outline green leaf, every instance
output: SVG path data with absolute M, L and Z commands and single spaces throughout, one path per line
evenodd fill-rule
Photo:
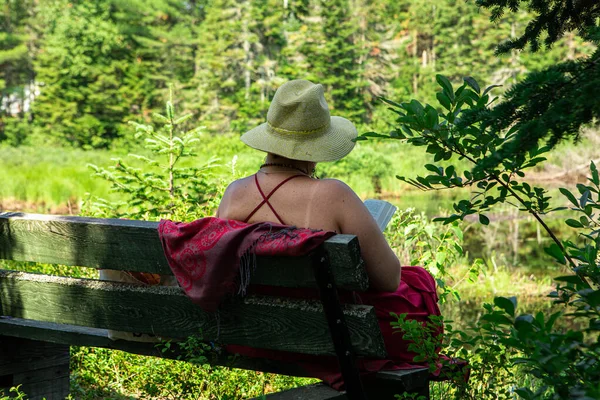
M 564 255 L 560 248 L 556 243 L 552 243 L 552 245 L 543 249 L 549 255 L 553 257 L 558 263 L 562 264 L 566 264 L 566 260 Z
M 390 138 L 390 136 L 377 133 L 377 132 L 370 131 L 363 134 L 358 137 L 357 140 L 365 140 L 368 138 Z
M 575 228 L 582 228 L 583 226 L 580 222 L 574 219 L 568 219 L 564 222 L 569 226 Z
M 495 313 L 491 314 L 484 314 L 481 318 L 481 320 L 503 325 L 512 325 L 512 321 L 504 315 L 502 315 L 498 313 Z
M 554 280 L 559 282 L 563 282 L 570 283 L 582 286 L 587 286 L 578 275 L 569 275 L 565 276 L 555 277 Z
M 590 190 L 585 190 L 580 199 L 580 204 L 581 208 L 585 208 L 586 205 L 589 199 L 591 193 Z
M 452 106 L 449 97 L 443 92 L 438 92 L 436 95 L 436 97 L 442 106 L 449 111 L 451 111 Z
M 478 94 L 479 94 L 481 90 L 478 84 L 475 79 L 469 76 L 464 78 L 464 82 L 468 85 Z
M 423 185 L 428 188 L 432 188 L 430 183 L 429 182 L 426 178 L 419 176 L 416 179 L 417 182 Z
M 425 167 L 426 169 L 439 175 L 442 175 L 443 171 L 443 169 L 432 164 L 426 164 Z
M 379 97 L 380 100 L 394 107 L 401 108 L 403 108 L 401 104 L 398 103 L 384 97 Z
M 600 305 L 600 290 L 596 290 L 585 294 L 585 298 L 586 298 L 588 304 L 592 307 L 596 307 Z
M 503 85 L 490 85 L 492 86 L 488 86 L 484 91 L 482 95 L 486 95 L 488 93 L 493 89 L 497 87 L 501 87 Z
M 428 105 L 427 104 L 425 111 L 425 121 L 427 128 L 432 129 L 433 129 L 438 125 L 439 121 L 438 112 L 432 107 Z
M 517 305 L 517 301 L 516 297 L 513 296 L 509 298 L 503 297 L 495 297 L 494 300 L 494 304 L 501 309 L 502 309 L 508 314 L 511 316 L 514 316 L 515 310 Z
M 403 103 L 404 109 L 408 111 L 410 113 L 416 116 L 420 117 L 424 115 L 424 110 L 425 110 L 422 104 L 418 101 L 413 99 L 408 103 Z
M 559 188 L 559 191 L 572 203 L 577 207 L 579 206 L 579 205 L 575 197 L 570 191 L 565 188 Z
M 594 162 L 592 160 L 590 163 L 590 170 L 592 174 L 592 178 L 591 180 L 596 186 L 600 185 L 600 181 L 598 171 L 596 166 Z
M 481 224 L 485 225 L 489 225 L 489 221 L 490 222 L 488 217 L 482 214 L 479 214 L 479 220 Z
M 436 80 L 439 85 L 449 93 L 451 94 L 454 92 L 453 89 L 451 82 L 444 76 L 439 74 L 436 75 Z

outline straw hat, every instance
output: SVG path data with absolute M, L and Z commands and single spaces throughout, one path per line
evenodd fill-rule
M 241 140 L 250 147 L 263 151 L 279 155 L 291 159 L 316 162 L 331 161 L 341 159 L 351 151 L 355 144 L 352 140 L 357 137 L 357 130 L 351 122 L 344 118 L 335 116 L 331 116 L 325 99 L 323 86 L 306 80 L 292 80 L 282 85 L 275 94 L 268 111 L 266 122 L 242 135 Z

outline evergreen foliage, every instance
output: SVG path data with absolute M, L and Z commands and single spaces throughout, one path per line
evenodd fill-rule
M 33 6 L 33 1 L 25 0 L 5 0 L 0 5 L 0 141 L 7 140 L 17 145 L 27 136 L 24 128 L 25 110 L 25 102 L 29 100 L 31 87 L 34 72 L 31 64 L 32 44 L 34 33 L 26 26 L 30 16 L 30 10 Z
M 144 137 L 145 147 L 153 154 L 154 158 L 136 154 L 128 155 L 143 162 L 144 168 L 134 168 L 121 159 L 113 159 L 115 165 L 106 169 L 89 163 L 89 167 L 95 171 L 95 175 L 110 182 L 113 190 L 126 194 L 127 201 L 115 204 L 99 198 L 86 205 L 87 212 L 105 216 L 152 220 L 167 218 L 179 220 L 189 220 L 204 216 L 203 207 L 215 190 L 208 182 L 205 175 L 212 166 L 213 160 L 199 167 L 192 167 L 180 165 L 183 160 L 197 156 L 192 148 L 200 139 L 201 126 L 190 130 L 181 129 L 193 115 L 176 116 L 171 92 L 163 114 L 154 113 L 153 118 L 158 122 L 158 126 L 134 123 L 138 137 Z
M 478 0 L 477 4 L 492 9 L 491 19 L 496 20 L 501 17 L 507 8 L 514 12 L 524 5 L 533 16 L 522 35 L 501 44 L 498 48 L 498 53 L 505 53 L 515 49 L 523 49 L 528 43 L 533 52 L 539 51 L 542 38 L 547 47 L 555 46 L 559 39 L 576 31 L 581 38 L 595 49 L 589 55 L 576 59 L 571 54 L 567 59 L 541 70 L 529 73 L 523 81 L 511 87 L 505 94 L 504 100 L 494 108 L 471 116 L 468 123 L 472 120 L 477 120 L 499 132 L 509 129 L 515 134 L 514 140 L 487 159 L 487 165 L 497 165 L 508 157 L 516 157 L 522 160 L 525 153 L 537 146 L 541 140 L 548 139 L 548 145 L 552 147 L 565 138 L 572 137 L 577 138 L 581 127 L 594 123 L 600 115 L 600 100 L 595 92 L 600 82 L 600 4 L 593 0 L 568 1 L 552 0 L 521 1 L 513 0 Z
M 503 59 L 494 58 L 494 51 L 499 37 L 518 40 L 535 11 L 494 14 L 462 0 L 381 0 L 285 0 L 234 1 L 230 0 L 100 0 L 92 2 L 80 0 L 4 0 L 0 25 L 0 75 L 4 88 L 0 90 L 0 140 L 10 144 L 50 142 L 67 143 L 80 147 L 105 147 L 135 144 L 134 131 L 128 121 L 147 123 L 165 100 L 168 82 L 173 83 L 179 94 L 178 108 L 194 114 L 189 125 L 202 124 L 212 133 L 241 133 L 264 119 L 270 99 L 278 86 L 288 79 L 307 78 L 326 84 L 327 98 L 335 113 L 351 118 L 357 124 L 385 125 L 384 106 L 373 101 L 379 96 L 394 98 L 414 97 L 426 103 L 434 104 L 435 74 L 442 73 L 456 83 L 467 75 L 498 84 L 514 84 L 529 72 L 545 69 L 565 60 L 575 62 L 591 52 L 591 41 L 584 42 L 571 32 L 553 43 L 554 48 L 543 56 L 511 50 Z M 27 87 L 39 88 L 39 94 L 28 95 Z M 14 113 L 18 103 L 21 111 Z M 496 22 L 488 21 L 493 14 Z
M 492 9 L 491 20 L 495 21 L 502 17 L 506 10 L 516 12 L 524 5 L 535 17 L 528 23 L 524 33 L 520 37 L 506 41 L 498 49 L 499 54 L 514 49 L 522 50 L 529 43 L 533 52 L 540 50 L 540 38 L 544 35 L 544 42 L 547 47 L 551 47 L 555 43 L 563 36 L 569 32 L 578 31 L 580 35 L 585 36 L 595 31 L 598 26 L 598 17 L 600 13 L 600 4 L 594 0 L 572 0 L 566 1 L 558 0 L 477 0 L 479 6 Z
M 322 0 L 319 6 L 321 10 L 320 35 L 317 42 L 305 50 L 310 62 L 310 78 L 323 84 L 327 90 L 331 100 L 330 107 L 334 113 L 341 114 L 352 120 L 358 120 L 365 115 L 365 111 L 368 107 L 362 94 L 365 84 L 362 78 L 362 66 L 359 60 L 363 55 L 364 49 L 359 48 L 357 38 L 358 32 L 356 20 L 352 16 L 352 11 L 348 0 Z

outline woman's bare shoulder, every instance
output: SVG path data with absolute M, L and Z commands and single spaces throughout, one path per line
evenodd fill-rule
M 334 179 L 322 179 L 318 181 L 320 185 L 319 190 L 323 197 L 327 199 L 336 203 L 342 202 L 346 202 L 351 199 L 354 200 L 358 199 L 358 196 L 347 184 L 340 180 Z
M 224 196 L 227 195 L 227 196 L 234 195 L 238 192 L 244 190 L 249 185 L 252 183 L 253 176 L 254 175 L 242 178 L 232 181 L 227 187 L 225 191 Z
M 247 177 L 238 179 L 230 183 L 227 187 L 221 199 L 216 215 L 219 217 L 229 216 L 229 215 L 235 207 L 235 202 L 233 200 L 243 195 L 248 184 L 249 184 L 251 177 Z
M 354 192 L 347 184 L 340 180 L 331 178 L 322 179 L 318 180 L 319 189 L 332 195 L 333 196 L 337 196 L 341 194 L 353 194 Z

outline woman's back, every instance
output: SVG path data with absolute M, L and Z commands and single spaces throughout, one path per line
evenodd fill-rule
M 331 188 L 333 182 L 329 180 L 318 180 L 302 175 L 291 172 L 276 172 L 270 173 L 258 172 L 257 174 L 233 182 L 228 188 L 219 208 L 217 216 L 221 218 L 233 219 L 250 223 L 263 222 L 280 223 L 305 228 L 333 231 L 342 233 L 332 209 L 327 188 Z M 268 204 L 264 200 L 259 187 L 267 198 Z M 288 178 L 292 179 L 284 183 Z M 269 194 L 275 190 L 269 198 Z M 275 211 L 270 208 L 269 203 Z
M 304 228 L 332 231 L 339 233 L 356 235 L 359 240 L 362 256 L 366 264 L 372 288 L 383 291 L 396 291 L 400 278 L 400 264 L 375 222 L 361 200 L 348 186 L 341 182 L 333 179 L 317 180 L 293 171 L 265 171 L 261 169 L 258 174 L 235 181 L 226 190 L 217 213 L 217 217 L 254 223 L 263 222 L 281 223 Z M 281 185 L 284 181 L 293 176 L 297 176 L 290 179 Z

